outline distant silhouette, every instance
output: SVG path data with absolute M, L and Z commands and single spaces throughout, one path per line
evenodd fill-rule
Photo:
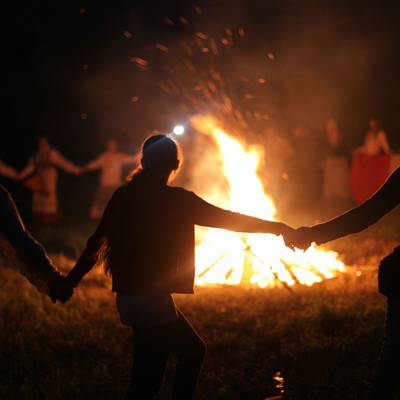
M 379 291 L 387 297 L 387 311 L 385 339 L 378 367 L 376 378 L 371 390 L 370 398 L 375 400 L 382 399 L 388 400 L 393 399 L 399 388 L 400 354 L 400 245 L 391 254 L 382 260 L 379 269 Z M 294 246 L 305 248 L 314 241 L 318 244 L 324 243 L 346 235 L 361 231 L 376 222 L 400 203 L 400 168 L 398 168 L 389 178 L 383 186 L 368 200 L 359 206 L 332 220 L 309 228 L 299 228 L 291 239 Z
M 38 138 L 38 146 L 36 154 L 30 159 L 26 167 L 19 173 L 19 179 L 24 180 L 27 187 L 33 191 L 33 215 L 35 219 L 45 223 L 56 222 L 59 218 L 59 211 L 57 191 L 58 172 L 56 168 L 60 168 L 66 171 L 79 176 L 81 169 L 63 157 L 59 151 L 51 147 L 49 140 L 45 137 Z
M 90 219 L 100 219 L 107 204 L 115 190 L 122 184 L 122 177 L 123 167 L 126 165 L 133 165 L 136 160 L 134 156 L 125 154 L 119 151 L 118 144 L 115 139 L 109 139 L 106 144 L 106 150 L 95 159 L 86 165 L 83 170 L 86 171 L 91 171 L 100 169 L 101 173 L 100 180 L 100 184 L 95 198 L 90 210 Z
M 11 262 L 18 264 L 21 273 L 40 291 L 48 295 L 54 301 L 57 299 L 63 302 L 67 300 L 72 294 L 72 289 L 62 284 L 61 274 L 53 266 L 44 249 L 31 235 L 24 225 L 12 198 L 5 188 L 0 185 L 0 246 L 3 254 L 8 258 L 11 256 Z
M 169 353 L 174 353 L 178 360 L 173 392 L 173 399 L 190 400 L 193 396 L 206 349 L 203 341 L 174 303 L 171 293 L 193 293 L 195 273 L 194 254 L 194 225 L 200 225 L 245 232 L 258 232 L 278 234 L 292 233 L 292 229 L 281 223 L 266 221 L 232 212 L 211 205 L 193 193 L 182 188 L 169 186 L 168 181 L 173 172 L 179 169 L 179 149 L 173 140 L 163 135 L 155 135 L 146 140 L 142 149 L 141 166 L 134 171 L 128 183 L 116 191 L 108 204 L 98 227 L 87 243 L 86 248 L 66 279 L 66 284 L 75 288 L 85 274 L 91 269 L 99 258 L 103 258 L 112 277 L 112 289 L 117 295 L 117 306 L 122 322 L 134 329 L 134 361 L 129 397 L 135 399 L 153 399 L 159 391 Z
M 329 201 L 340 200 L 344 200 L 349 198 L 349 176 L 348 157 L 347 152 L 343 144 L 343 140 L 342 135 L 338 127 L 337 123 L 334 119 L 330 119 L 325 123 L 326 139 L 326 143 L 324 147 L 325 153 L 325 157 L 323 163 L 324 173 L 323 194 L 325 199 Z
M 386 133 L 382 130 L 380 121 L 375 118 L 370 118 L 368 122 L 368 129 L 365 135 L 364 143 L 362 147 L 358 148 L 357 151 L 360 151 L 367 155 L 378 155 L 382 153 L 387 154 L 391 152 L 390 146 L 388 142 Z

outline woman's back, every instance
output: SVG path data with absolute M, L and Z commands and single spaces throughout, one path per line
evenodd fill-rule
M 154 186 L 137 183 L 131 183 L 118 190 L 111 201 L 106 218 L 110 220 L 106 222 L 108 226 L 106 234 L 110 249 L 107 259 L 108 265 L 113 278 L 113 290 L 120 292 L 134 290 L 147 289 L 192 292 L 192 284 L 184 285 L 188 274 L 192 282 L 194 274 L 194 212 L 189 208 L 188 199 L 192 194 L 183 189 L 167 186 Z

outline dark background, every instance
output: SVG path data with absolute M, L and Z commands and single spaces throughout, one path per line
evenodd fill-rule
M 349 149 L 360 143 L 365 132 L 367 117 L 374 116 L 380 118 L 394 149 L 400 147 L 398 128 L 400 55 L 398 46 L 399 28 L 399 6 L 391 2 L 341 1 L 239 1 L 235 0 L 193 1 L 41 1 L 36 0 L 2 4 L 2 28 L 3 126 L 0 157 L 18 169 L 22 168 L 34 150 L 37 135 L 46 135 L 65 156 L 79 164 L 87 162 L 103 148 L 105 139 L 112 136 L 119 139 L 124 151 L 135 152 L 144 137 L 154 130 L 166 131 L 178 121 L 189 118 L 177 106 L 176 100 L 158 90 L 157 81 L 163 74 L 162 61 L 152 50 L 157 42 L 165 44 L 170 48 L 168 57 L 173 57 L 174 48 L 180 41 L 198 31 L 219 35 L 227 27 L 246 29 L 246 36 L 229 55 L 222 55 L 218 60 L 231 75 L 266 76 L 268 83 L 263 89 L 257 88 L 255 102 L 271 116 L 271 122 L 285 134 L 295 125 L 304 126 L 317 137 L 322 135 L 323 121 L 330 117 L 337 118 L 346 136 Z M 66 212 L 86 212 L 95 182 L 93 174 L 78 179 L 63 174 L 60 187 Z M 25 209 L 28 203 L 26 191 L 11 182 L 5 182 Z M 141 57 L 152 60 L 148 71 L 142 71 L 129 61 L 131 57 Z M 270 51 L 276 56 L 274 62 L 266 63 L 265 56 Z M 79 207 L 73 197 L 77 190 L 82 194 Z M 185 16 L 190 23 L 179 23 L 179 16 Z M 173 27 L 164 22 L 165 16 L 174 21 Z M 202 16 L 195 12 L 194 5 L 202 7 Z M 127 30 L 134 36 L 128 40 L 122 33 Z M 141 99 L 134 104 L 131 100 L 134 95 Z

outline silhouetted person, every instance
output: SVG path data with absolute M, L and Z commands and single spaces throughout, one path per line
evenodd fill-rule
M 66 279 L 66 284 L 76 287 L 85 274 L 93 267 L 101 254 L 105 255 L 106 268 L 112 275 L 112 289 L 117 295 L 117 306 L 122 322 L 134 329 L 134 362 L 132 372 L 132 382 L 129 396 L 134 399 L 153 399 L 159 391 L 169 354 L 174 353 L 178 360 L 172 398 L 188 400 L 193 397 L 206 349 L 203 341 L 174 303 L 171 293 L 193 293 L 195 270 L 194 258 L 195 224 L 238 231 L 283 234 L 293 231 L 282 223 L 266 221 L 221 209 L 206 202 L 193 193 L 182 188 L 169 186 L 168 181 L 173 172 L 179 170 L 178 145 L 167 136 L 157 135 L 149 138 L 143 143 L 141 166 L 133 172 L 129 183 L 117 190 L 111 199 L 95 232 L 89 239 L 85 250 Z
M 375 400 L 382 399 L 388 400 L 393 399 L 399 388 L 400 353 L 400 247 L 399 245 L 392 254 L 382 260 L 379 267 L 379 292 L 387 297 L 387 313 L 385 333 L 385 338 L 374 384 L 371 389 L 370 398 Z M 314 241 L 318 244 L 324 243 L 352 233 L 359 232 L 378 221 L 382 217 L 400 204 L 400 167 L 388 178 L 384 185 L 368 200 L 359 206 L 332 220 L 309 228 L 301 228 L 296 232 L 292 242 L 295 246 L 304 248 Z
M 344 200 L 349 198 L 349 176 L 348 157 L 346 149 L 343 144 L 343 140 L 342 135 L 338 127 L 337 122 L 333 119 L 329 119 L 325 125 L 326 136 L 325 157 L 323 162 L 324 174 L 323 195 L 326 200 Z
M 54 301 L 57 299 L 61 301 L 66 301 L 72 294 L 72 289 L 62 285 L 62 279 L 60 274 L 53 266 L 44 249 L 31 235 L 24 225 L 13 200 L 11 196 L 4 187 L 0 185 L 0 245 L 2 252 L 9 260 L 10 256 L 13 264 L 18 264 L 20 271 L 38 290 L 48 295 Z

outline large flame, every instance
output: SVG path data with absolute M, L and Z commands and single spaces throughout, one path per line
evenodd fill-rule
M 297 283 L 309 285 L 334 277 L 337 273 L 344 270 L 344 265 L 337 257 L 337 253 L 320 249 L 313 245 L 305 251 L 291 249 L 285 246 L 283 238 L 270 234 L 244 234 L 223 230 L 198 227 L 196 231 L 196 281 L 197 285 L 214 284 L 249 284 L 261 287 L 273 286 L 277 284 L 293 285 Z M 214 157 L 218 157 L 222 165 L 223 173 L 228 184 L 227 188 L 216 185 L 204 185 L 210 188 L 208 192 L 201 187 L 199 193 L 206 199 L 221 207 L 268 220 L 274 220 L 276 210 L 273 202 L 266 193 L 257 172 L 263 153 L 261 148 L 245 149 L 239 141 L 230 136 L 209 117 L 197 116 L 191 121 L 197 130 L 213 139 L 219 151 Z

